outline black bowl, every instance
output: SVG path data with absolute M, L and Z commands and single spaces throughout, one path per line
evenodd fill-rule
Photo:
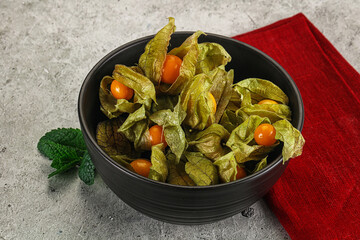
M 99 146 L 96 141 L 96 127 L 98 122 L 105 119 L 100 109 L 99 97 L 98 95 L 100 82 L 103 76 L 112 74 L 115 65 L 120 63 L 130 66 L 136 64 L 147 43 L 154 36 L 149 36 L 133 41 L 114 50 L 107 55 L 96 64 L 86 77 L 80 91 L 78 102 L 78 111 L 81 128 L 93 162 L 98 173 L 109 187 L 115 193 L 127 204 L 137 210 L 155 219 L 178 224 L 202 224 L 217 221 L 234 215 L 249 207 L 267 193 L 283 173 L 287 165 L 282 163 L 281 146 L 273 152 L 268 159 L 270 163 L 266 168 L 254 174 L 233 182 L 203 187 L 181 186 L 158 182 L 145 178 L 130 171 L 119 165 L 108 156 Z M 221 44 L 233 58 L 226 68 L 235 70 L 235 82 L 250 77 L 263 78 L 271 81 L 280 87 L 289 96 L 289 104 L 292 110 L 292 125 L 301 131 L 304 119 L 304 112 L 302 99 L 298 89 L 294 82 L 284 69 L 270 57 L 251 46 L 228 37 L 208 33 L 206 36 L 201 36 L 198 42 L 215 42 Z M 192 32 L 178 32 L 173 35 L 170 43 L 171 47 L 179 46 Z

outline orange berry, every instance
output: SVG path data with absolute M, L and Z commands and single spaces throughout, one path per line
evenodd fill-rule
M 247 174 L 244 168 L 243 168 L 238 165 L 237 166 L 237 171 L 236 178 L 237 180 L 243 178 L 247 176 Z
M 158 125 L 154 125 L 149 129 L 151 145 L 156 145 L 162 143 L 163 143 L 165 148 L 167 145 L 164 135 L 164 132 L 162 127 Z
M 117 99 L 123 99 L 130 100 L 133 96 L 134 92 L 133 89 L 130 88 L 116 80 L 113 80 L 110 87 L 111 92 L 113 96 Z
M 278 104 L 276 101 L 268 99 L 263 99 L 265 100 L 261 100 L 260 102 L 257 103 L 260 104 Z
M 174 55 L 167 55 L 162 68 L 162 72 L 161 81 L 168 84 L 171 84 L 175 82 L 179 75 L 181 66 L 182 64 L 182 60 L 178 57 Z
M 209 98 L 211 99 L 212 103 L 212 113 L 216 114 L 214 113 L 216 113 L 217 105 L 216 101 L 213 95 L 209 92 Z
M 149 161 L 145 159 L 137 159 L 133 161 L 130 164 L 136 173 L 145 177 L 148 177 L 150 170 L 151 165 L 152 167 L 152 163 Z
M 256 129 L 254 133 L 254 137 L 257 144 L 260 145 L 269 146 L 273 145 L 276 141 L 275 137 L 276 133 L 276 131 L 274 127 L 270 124 L 266 123 L 264 124 L 260 124 Z

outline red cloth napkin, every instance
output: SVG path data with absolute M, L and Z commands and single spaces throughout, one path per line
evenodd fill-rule
M 320 32 L 304 15 L 300 13 L 290 18 L 279 21 L 270 25 L 248 33 L 233 37 L 251 45 L 261 50 L 277 61 L 292 76 L 300 91 L 303 99 L 305 111 L 305 121 L 302 133 L 306 141 L 302 156 L 291 160 L 284 174 L 264 198 L 292 239 L 360 239 L 360 139 L 360 75 L 340 54 Z

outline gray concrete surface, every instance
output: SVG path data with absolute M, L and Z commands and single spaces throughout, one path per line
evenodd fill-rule
M 154 33 L 167 22 L 166 17 L 171 16 L 175 17 L 178 30 L 201 30 L 231 36 L 249 31 L 302 12 L 315 24 L 356 69 L 360 70 L 359 56 L 360 44 L 360 4 L 358 0 L 298 1 L 249 1 L 195 1 L 191 0 L 177 1 L 124 1 L 120 0 L 96 1 L 0 0 L 0 7 L 0 145 L 0 239 L 290 239 L 277 219 L 262 200 L 253 205 L 255 215 L 247 219 L 240 214 L 216 223 L 199 226 L 181 226 L 164 223 L 145 216 L 126 205 L 106 187 L 100 177 L 96 178 L 94 186 L 84 185 L 73 172 L 47 180 L 47 175 L 52 171 L 49 161 L 40 155 L 36 148 L 37 141 L 46 132 L 57 127 L 79 127 L 77 115 L 77 99 L 80 86 L 87 73 L 97 61 L 114 48 L 131 40 Z

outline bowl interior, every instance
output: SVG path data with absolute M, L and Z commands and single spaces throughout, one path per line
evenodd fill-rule
M 281 66 L 268 56 L 255 48 L 246 44 L 230 38 L 214 34 L 209 33 L 199 38 L 199 42 L 215 42 L 221 44 L 231 56 L 232 60 L 226 67 L 227 70 L 234 69 L 234 83 L 246 78 L 253 77 L 270 80 L 277 85 L 286 93 L 289 98 L 289 105 L 292 110 L 292 125 L 301 131 L 304 119 L 304 111 L 301 96 L 295 84 L 291 78 Z M 90 139 L 91 143 L 98 151 L 102 152 L 96 141 L 96 127 L 99 122 L 106 119 L 104 115 L 100 110 L 100 105 L 98 92 L 101 79 L 106 75 L 111 75 L 116 64 L 123 64 L 129 66 L 136 65 L 140 56 L 143 52 L 146 44 L 154 36 L 152 35 L 133 41 L 114 50 L 108 54 L 96 64 L 87 76 L 80 91 L 79 100 L 79 118 L 85 135 Z M 170 42 L 170 49 L 179 46 L 192 32 L 175 32 Z M 281 147 L 279 146 L 270 155 L 268 159 L 269 163 L 268 167 L 257 173 L 259 174 L 274 164 L 282 161 L 281 152 Z

